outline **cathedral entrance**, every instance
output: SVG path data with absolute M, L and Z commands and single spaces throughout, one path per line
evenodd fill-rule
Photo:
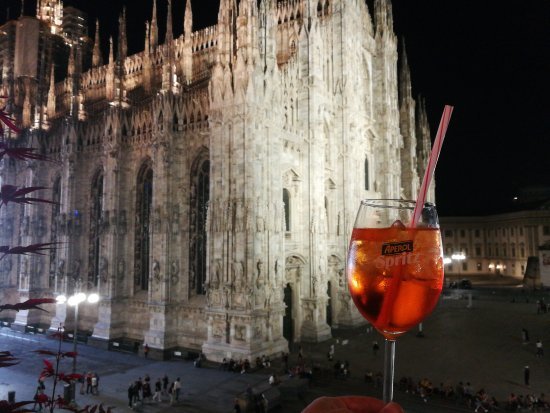
M 286 307 L 284 316 L 283 321 L 283 334 L 284 338 L 288 341 L 289 348 L 291 348 L 294 340 L 293 339 L 294 334 L 293 333 L 294 328 L 293 324 L 292 313 L 293 308 L 292 297 L 292 289 L 289 283 L 284 289 L 284 303 Z
M 332 292 L 331 294 L 332 288 L 331 283 L 332 282 L 328 281 L 327 286 L 327 294 L 328 298 L 326 308 L 326 321 L 328 325 L 332 327 Z

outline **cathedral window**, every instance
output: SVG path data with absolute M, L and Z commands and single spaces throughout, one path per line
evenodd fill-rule
M 195 163 L 191 172 L 191 180 L 192 184 L 190 206 L 190 249 L 189 254 L 190 258 L 189 263 L 189 290 L 196 294 L 205 294 L 206 270 L 207 232 L 206 224 L 209 196 L 209 185 L 210 163 L 208 159 L 208 153 L 205 151 L 202 155 Z
M 150 163 L 145 163 L 141 168 L 137 176 L 136 197 L 135 224 L 134 272 L 134 285 L 137 290 L 147 290 L 149 286 L 150 241 L 150 225 L 152 204 L 153 192 L 153 172 Z
M 283 191 L 284 216 L 285 218 L 285 231 L 288 232 L 290 231 L 290 194 L 288 190 L 289 189 L 284 188 Z
M 103 203 L 103 175 L 101 171 L 98 171 L 92 180 L 90 209 L 89 256 L 89 272 L 88 279 L 94 286 L 98 286 L 99 274 L 100 244 L 100 236 L 102 219 Z

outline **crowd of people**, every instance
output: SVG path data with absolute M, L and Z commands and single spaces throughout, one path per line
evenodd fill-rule
M 145 374 L 144 378 L 140 377 L 136 380 L 130 383 L 128 389 L 128 405 L 130 408 L 138 410 L 142 404 L 156 402 L 158 403 L 169 400 L 170 404 L 174 404 L 180 400 L 182 386 L 180 377 L 177 377 L 174 381 L 170 381 L 167 375 L 157 379 L 153 385 L 149 376 Z
M 83 374 L 80 380 L 80 394 L 88 394 L 99 395 L 99 375 L 95 372 L 90 371 Z
M 405 393 L 419 396 L 425 403 L 432 399 L 439 399 L 453 402 L 454 404 L 465 406 L 475 412 L 490 412 L 499 410 L 510 411 L 544 411 L 550 409 L 550 404 L 543 393 L 538 396 L 534 394 L 518 395 L 514 393 L 510 393 L 509 397 L 505 400 L 498 400 L 483 388 L 475 390 L 471 383 L 461 381 L 454 385 L 450 382 L 442 383 L 436 385 L 426 378 L 415 381 L 410 377 L 402 377 L 397 384 L 397 388 Z M 383 373 L 377 373 L 381 377 Z

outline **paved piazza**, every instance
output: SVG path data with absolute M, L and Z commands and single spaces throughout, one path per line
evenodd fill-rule
M 416 381 L 425 377 L 436 385 L 447 382 L 455 385 L 460 381 L 470 381 L 475 391 L 482 388 L 502 402 L 511 391 L 517 394 L 550 394 L 550 352 L 541 358 L 535 356 L 535 342 L 540 338 L 548 351 L 550 347 L 550 313 L 537 314 L 535 300 L 543 296 L 550 303 L 549 292 L 524 292 L 521 288 L 507 287 L 491 287 L 474 285 L 470 309 L 466 291 L 447 292 L 442 298 L 436 310 L 423 325 L 424 337 L 419 338 L 414 331 L 401 338 L 397 345 L 396 380 L 408 375 Z M 183 400 L 175 407 L 166 402 L 144 405 L 143 412 L 231 412 L 233 398 L 249 385 L 254 386 L 265 383 L 270 370 L 279 372 L 282 368 L 281 361 L 276 361 L 270 369 L 242 375 L 219 370 L 215 365 L 195 369 L 191 361 L 157 361 L 140 358 L 132 354 L 103 351 L 79 344 L 78 371 L 96 371 L 100 378 L 100 396 L 77 395 L 78 405 L 102 403 L 108 406 L 116 406 L 116 411 L 127 411 L 127 386 L 132 381 L 149 374 L 153 382 L 166 373 L 171 380 L 182 377 Z M 303 343 L 302 347 L 307 364 L 315 366 L 315 372 L 322 371 L 302 397 L 283 397 L 281 412 L 300 412 L 305 404 L 322 394 L 365 394 L 380 396 L 381 390 L 363 381 L 364 374 L 368 369 L 375 373 L 382 369 L 383 344 L 379 335 L 364 328 L 351 330 L 337 330 L 334 339 L 315 345 Z M 17 366 L 0 369 L 0 399 L 5 399 L 9 390 L 16 390 L 16 401 L 32 398 L 44 356 L 37 354 L 36 349 L 55 349 L 55 342 L 40 335 L 20 334 L 3 327 L 0 331 L 0 349 L 12 351 L 22 362 Z M 436 396 L 425 403 L 417 396 L 412 396 L 396 389 L 396 399 L 406 407 L 407 412 L 435 412 L 460 411 L 464 408 Z M 336 379 L 330 374 L 337 359 L 350 361 L 351 377 L 346 380 Z M 523 385 L 523 368 L 529 364 L 531 373 L 530 387 Z M 326 355 L 332 343 L 335 347 L 334 361 L 328 362 Z M 530 338 L 529 344 L 522 344 L 522 328 L 527 328 Z M 372 351 L 372 340 L 377 340 L 382 348 L 375 357 Z M 71 372 L 71 360 L 62 360 L 61 371 Z M 297 359 L 297 349 L 290 354 L 291 366 Z M 72 343 L 63 343 L 63 351 L 72 350 Z M 51 379 L 47 383 L 47 392 L 51 391 Z M 464 297 L 456 298 L 462 292 Z

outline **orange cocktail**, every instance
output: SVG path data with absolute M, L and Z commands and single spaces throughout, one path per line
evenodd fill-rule
M 352 234 L 348 259 L 348 282 L 350 293 L 357 308 L 368 321 L 387 338 L 392 340 L 417 325 L 435 308 L 442 289 L 444 274 L 440 233 L 438 228 L 430 228 L 424 227 L 408 228 L 399 223 L 391 227 L 381 228 L 355 228 Z

